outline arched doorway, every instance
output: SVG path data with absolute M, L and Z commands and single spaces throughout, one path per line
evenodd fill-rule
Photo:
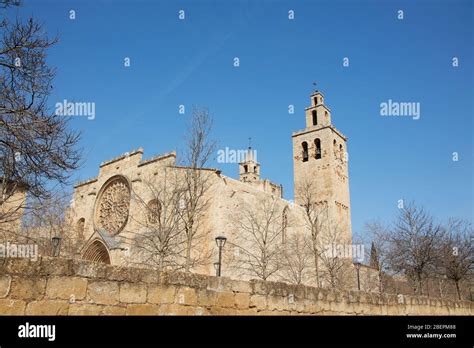
M 110 264 L 110 258 L 109 253 L 106 246 L 99 240 L 96 240 L 90 244 L 87 248 L 83 255 L 83 259 L 95 262 L 100 262 L 108 264 Z

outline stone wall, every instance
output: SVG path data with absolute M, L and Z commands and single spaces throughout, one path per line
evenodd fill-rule
M 352 291 L 338 291 L 255 280 L 247 282 L 209 276 L 182 273 L 160 274 L 151 270 L 119 267 L 85 261 L 43 257 L 35 262 L 25 259 L 0 259 L 0 314 L 7 315 L 224 315 L 366 315 L 473 315 L 473 302 L 461 302 L 421 297 L 404 296 L 402 305 L 398 296 Z
M 21 225 L 21 219 L 24 213 L 25 208 L 26 196 L 26 192 L 25 188 L 21 186 L 12 185 L 11 190 L 14 190 L 12 194 L 6 197 L 6 200 L 0 204 L 0 216 L 4 220 L 0 219 L 1 224 L 0 227 L 0 240 L 11 240 L 16 234 Z M 0 184 L 4 185 L 1 181 Z

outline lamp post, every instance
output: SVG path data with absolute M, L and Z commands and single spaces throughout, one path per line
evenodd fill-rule
M 219 262 L 216 262 L 213 264 L 216 271 L 216 276 L 218 276 L 219 266 Z
M 53 256 L 55 257 L 59 256 L 60 252 L 60 247 L 61 237 L 59 236 L 55 236 L 51 238 L 51 241 L 53 249 Z
M 356 269 L 357 275 L 357 284 L 359 292 L 361 290 L 360 287 L 360 271 L 361 263 L 359 262 L 355 262 L 357 263 L 354 263 Z
M 217 266 L 216 271 L 217 271 L 216 274 L 219 278 L 221 276 L 222 262 L 222 250 L 226 242 L 227 238 L 223 236 L 219 236 L 215 238 L 216 243 L 219 249 L 219 256 L 217 264 L 214 265 Z

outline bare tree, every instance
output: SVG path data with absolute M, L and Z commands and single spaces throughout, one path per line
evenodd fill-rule
M 186 241 L 183 224 L 180 218 L 180 212 L 183 208 L 181 205 L 184 192 L 176 171 L 172 168 L 164 168 L 164 177 L 159 177 L 153 176 L 143 181 L 147 188 L 147 200 L 135 192 L 133 196 L 142 214 L 136 217 L 132 216 L 137 231 L 130 231 L 135 237 L 129 242 L 137 252 L 137 256 L 138 263 L 158 269 L 160 272 L 165 270 L 172 271 L 181 269 L 183 262 L 179 262 L 183 255 Z
M 388 256 L 389 254 L 389 232 L 387 227 L 379 221 L 373 221 L 365 224 L 366 233 L 370 239 L 371 245 L 369 258 L 371 267 L 375 268 L 378 272 L 378 278 L 379 282 L 378 286 L 379 292 L 385 292 L 385 282 L 389 268 Z
M 187 273 L 193 268 L 209 259 L 211 255 L 201 252 L 204 249 L 195 247 L 208 234 L 202 230 L 203 226 L 202 221 L 207 209 L 209 205 L 209 199 L 206 194 L 209 190 L 211 186 L 211 178 L 213 171 L 203 169 L 209 162 L 216 148 L 216 142 L 211 139 L 211 134 L 213 121 L 207 109 L 194 108 L 192 112 L 192 118 L 186 136 L 186 146 L 184 150 L 185 166 L 183 169 L 183 193 L 181 200 L 182 209 L 178 211 L 179 216 L 183 224 L 184 232 L 186 240 L 185 245 L 185 254 L 184 269 Z
M 54 192 L 47 200 L 35 200 L 30 203 L 32 207 L 31 211 L 25 218 L 21 230 L 13 232 L 8 235 L 3 234 L 3 237 L 11 241 L 31 243 L 37 244 L 42 255 L 52 256 L 52 237 L 61 237 L 60 248 L 61 255 L 73 258 L 78 256 L 82 245 L 84 241 L 76 229 L 77 226 L 72 226 L 68 217 L 70 212 L 68 207 L 71 197 L 69 193 Z
M 312 242 L 306 235 L 297 232 L 292 234 L 285 239 L 287 240 L 283 243 L 281 257 L 282 261 L 280 276 L 281 280 L 294 284 L 302 284 L 307 282 L 312 272 L 312 263 L 313 259 L 311 249 Z
M 442 241 L 441 252 L 441 256 L 439 259 L 439 265 L 443 275 L 449 280 L 454 282 L 458 299 L 461 300 L 462 296 L 461 295 L 460 284 L 464 281 L 472 280 L 472 270 L 474 250 L 471 239 L 473 235 L 472 226 L 469 222 L 459 219 L 450 219 L 447 224 L 446 228 L 446 232 Z
M 326 228 L 320 236 L 320 242 L 322 247 L 322 251 L 319 256 L 321 269 L 320 270 L 320 277 L 321 285 L 327 284 L 332 288 L 343 289 L 350 286 L 352 258 L 352 254 L 347 255 L 346 252 L 349 241 L 344 238 L 344 234 L 338 223 L 327 221 Z
M 236 229 L 236 234 L 232 243 L 239 251 L 232 261 L 233 266 L 237 271 L 243 275 L 251 277 L 256 277 L 263 280 L 267 280 L 276 274 L 283 267 L 282 256 L 282 235 L 283 227 L 282 214 L 283 210 L 278 206 L 277 201 L 273 197 L 269 196 L 268 197 L 260 198 L 253 207 L 244 206 L 241 212 L 232 217 L 233 223 Z
M 47 103 L 52 87 L 52 81 L 54 77 L 54 70 L 48 66 L 46 60 L 47 50 L 57 42 L 56 38 L 50 39 L 45 35 L 44 28 L 31 18 L 24 22 L 17 20 L 12 23 L 5 18 L 0 25 L 1 34 L 0 45 L 0 207 L 6 205 L 19 190 L 28 190 L 28 194 L 36 200 L 44 200 L 50 198 L 50 188 L 55 185 L 66 185 L 72 171 L 79 166 L 80 153 L 76 148 L 80 135 L 68 128 L 68 119 L 48 111 Z M 19 207 L 0 210 L 0 229 L 3 224 L 11 222 L 12 218 L 17 218 L 18 212 L 28 208 L 28 200 L 22 200 Z M 16 1 L 2 0 L 0 7 L 5 8 L 17 4 Z
M 215 142 L 210 139 L 212 127 L 212 118 L 207 110 L 194 108 L 187 132 L 182 165 L 163 167 L 163 175 L 144 178 L 142 182 L 146 187 L 145 194 L 134 192 L 133 196 L 141 213 L 131 217 L 134 223 L 134 230 L 127 231 L 133 236 L 125 241 L 131 245 L 137 254 L 137 263 L 160 270 L 174 271 L 179 270 L 190 272 L 198 267 L 208 265 L 213 253 L 206 248 L 210 232 L 206 230 L 204 222 L 210 202 L 208 192 L 212 185 L 212 176 L 216 174 L 214 169 L 205 168 L 215 150 Z
M 328 209 L 327 202 L 317 200 L 315 193 L 314 181 L 313 181 L 308 178 L 302 181 L 300 185 L 296 187 L 295 192 L 300 204 L 304 210 L 304 215 L 305 227 L 310 231 L 310 248 L 312 253 L 316 287 L 320 287 L 321 285 L 319 260 L 324 251 L 321 246 L 321 235 L 324 229 L 324 223 L 328 221 Z
M 0 9 L 5 9 L 9 7 L 19 6 L 21 5 L 21 1 L 19 0 L 0 0 Z
M 423 208 L 412 203 L 401 209 L 399 215 L 394 227 L 390 232 L 390 244 L 389 261 L 391 269 L 396 272 L 400 272 L 416 283 L 417 293 L 423 295 L 423 283 L 425 279 L 434 273 L 435 268 L 439 255 L 440 245 L 440 241 L 443 235 L 443 230 Z

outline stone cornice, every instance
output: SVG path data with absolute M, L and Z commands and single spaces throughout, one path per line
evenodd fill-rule
M 338 135 L 345 141 L 346 141 L 349 139 L 345 136 L 332 125 L 328 125 L 328 126 L 308 128 L 297 131 L 292 133 L 292 137 L 294 137 L 309 133 L 310 133 L 328 128 L 329 128 Z
M 109 165 L 113 163 L 134 155 L 139 154 L 143 154 L 143 150 L 144 149 L 140 148 L 136 150 L 131 151 L 133 152 L 128 152 L 121 155 L 110 160 L 102 162 L 99 167 L 103 167 L 107 165 Z
M 144 160 L 143 160 L 138 164 L 138 168 L 139 167 L 155 162 L 171 157 L 177 158 L 176 157 L 176 152 L 174 151 L 160 155 L 155 156 L 151 158 Z
M 83 181 L 81 181 L 75 184 L 74 187 L 74 188 L 78 188 L 78 187 L 87 185 L 98 181 L 97 177 L 92 178 L 88 179 L 87 179 Z

